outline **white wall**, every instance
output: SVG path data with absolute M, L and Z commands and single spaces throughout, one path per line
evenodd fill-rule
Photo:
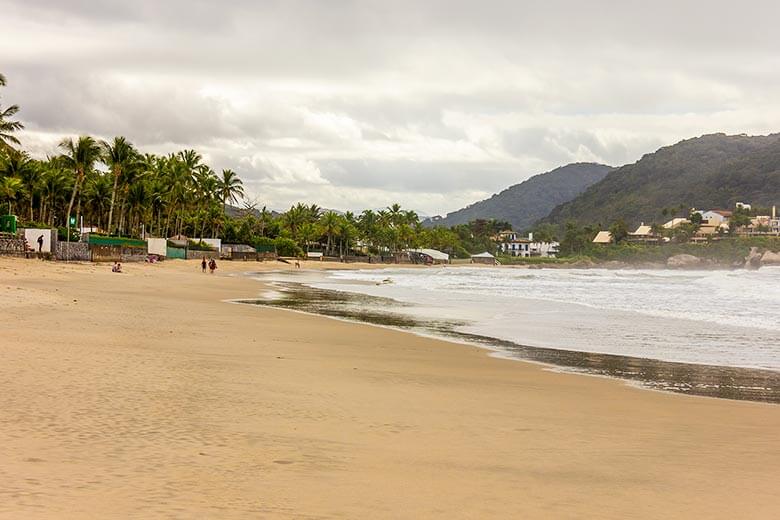
M 38 250 L 38 239 L 42 234 L 43 238 L 43 246 L 41 252 L 52 253 L 52 247 L 51 241 L 52 235 L 52 229 L 24 229 L 24 235 L 29 247 L 33 249 L 37 252 Z
M 148 253 L 160 256 L 166 256 L 167 252 L 167 239 L 163 238 L 147 238 L 147 247 Z

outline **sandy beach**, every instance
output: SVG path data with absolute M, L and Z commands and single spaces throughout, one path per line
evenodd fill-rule
M 552 372 L 534 364 L 490 358 L 484 350 L 395 331 L 270 308 L 230 304 L 223 300 L 255 297 L 263 291 L 263 283 L 236 275 L 249 270 L 288 268 L 281 264 L 221 263 L 216 275 L 201 274 L 196 262 L 172 261 L 154 265 L 125 265 L 125 274 L 112 274 L 109 265 L 67 264 L 0 258 L 0 303 L 4 328 L 0 340 L 0 518 L 351 518 L 776 518 L 780 507 L 780 406 L 684 396 L 637 389 L 615 380 Z

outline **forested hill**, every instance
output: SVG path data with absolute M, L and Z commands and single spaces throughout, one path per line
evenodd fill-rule
M 606 226 L 618 219 L 623 219 L 631 226 L 641 222 L 663 222 L 669 214 L 690 208 L 732 208 L 737 201 L 765 207 L 780 203 L 780 134 L 757 136 L 713 134 L 686 140 L 644 156 L 638 162 L 615 169 L 599 182 L 591 186 L 577 197 L 556 207 L 544 221 L 558 223 L 573 221 L 583 224 L 599 224 Z
M 425 225 L 450 226 L 467 223 L 477 219 L 495 219 L 509 222 L 515 230 L 523 230 L 539 219 L 545 216 L 557 205 L 570 200 L 584 191 L 587 187 L 604 178 L 613 167 L 592 163 L 573 163 L 533 177 L 521 183 L 508 188 L 486 200 L 477 202 L 467 207 L 448 214 L 445 218 L 425 221 Z

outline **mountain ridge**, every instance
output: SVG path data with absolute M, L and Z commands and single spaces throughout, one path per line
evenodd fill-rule
M 629 226 L 642 222 L 663 222 L 670 213 L 664 214 L 664 210 L 684 211 L 691 208 L 732 208 L 737 201 L 767 206 L 780 202 L 780 133 L 763 136 L 731 135 L 716 133 L 687 139 L 646 154 L 636 162 L 615 169 L 571 200 L 558 205 L 539 222 L 561 224 L 569 221 L 606 226 L 618 219 L 623 219 Z
M 530 226 L 538 220 L 548 215 L 554 207 L 575 197 L 592 184 L 604 178 L 614 167 L 601 164 L 586 162 L 568 164 L 533 176 L 517 184 L 513 185 L 490 197 L 450 213 L 445 217 L 427 219 L 422 223 L 427 226 L 444 226 L 449 227 L 478 219 L 491 219 L 504 220 L 510 223 L 514 229 L 521 230 Z

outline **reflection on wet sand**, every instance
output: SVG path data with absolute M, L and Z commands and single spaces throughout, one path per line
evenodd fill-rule
M 454 320 L 421 320 L 388 309 L 409 306 L 391 299 L 308 287 L 301 283 L 275 282 L 282 297 L 259 300 L 245 300 L 241 302 L 296 310 L 373 324 L 398 328 L 450 338 L 486 346 L 495 349 L 512 358 L 554 365 L 566 370 L 633 381 L 646 388 L 708 397 L 780 403 L 780 373 L 769 370 L 669 362 L 643 358 L 526 346 L 481 335 L 459 332 L 455 328 L 466 323 Z

